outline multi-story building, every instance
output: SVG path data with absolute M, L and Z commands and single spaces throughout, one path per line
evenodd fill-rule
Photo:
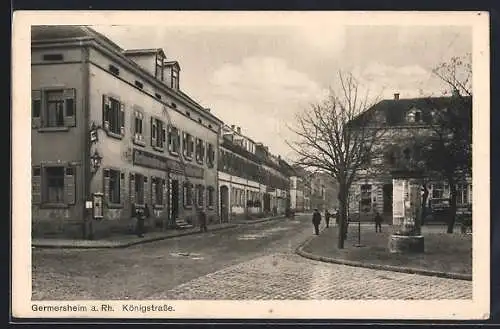
M 288 205 L 289 195 L 289 166 L 281 158 L 272 156 L 262 143 L 256 143 L 250 138 L 242 134 L 240 127 L 230 126 L 223 126 L 219 146 L 219 173 L 220 213 L 223 221 L 229 221 L 235 218 L 251 214 L 270 213 L 274 212 L 283 213 Z
M 393 193 L 392 170 L 397 168 L 398 159 L 410 158 L 413 151 L 407 146 L 409 141 L 418 136 L 429 136 L 434 133 L 431 126 L 438 111 L 443 111 L 456 105 L 454 96 L 425 98 L 400 99 L 399 94 L 395 94 L 393 99 L 383 100 L 367 110 L 364 115 L 369 115 L 371 119 L 368 123 L 372 128 L 384 128 L 384 134 L 374 147 L 378 150 L 378 155 L 367 162 L 364 169 L 359 172 L 357 179 L 352 185 L 350 190 L 349 213 L 356 218 L 361 211 L 361 220 L 372 220 L 376 210 L 386 218 L 391 223 L 393 206 L 392 201 Z M 450 197 L 450 192 L 447 183 L 441 178 L 424 173 L 427 187 L 429 189 L 428 208 Z M 459 212 L 466 212 L 472 206 L 472 178 L 464 175 L 463 179 L 457 186 L 458 190 L 457 207 Z M 469 103 L 470 108 L 464 110 L 471 112 L 473 106 Z
M 148 206 L 152 217 L 147 221 L 148 227 L 169 228 L 179 221 L 194 222 L 197 208 L 204 208 L 211 222 L 218 222 L 218 186 L 217 171 L 219 134 L 222 122 L 209 111 L 185 94 L 180 87 L 180 64 L 167 58 L 163 49 L 146 49 L 124 50 L 107 38 L 90 28 L 77 26 L 33 26 L 32 31 L 31 50 L 32 126 L 31 134 L 32 148 L 32 219 L 34 235 L 59 234 L 79 236 L 91 229 L 97 236 L 117 231 L 122 232 L 133 225 L 132 210 Z M 96 203 L 93 210 L 86 209 L 89 201 L 98 199 L 102 192 L 102 204 Z M 92 221 L 92 212 L 101 219 Z

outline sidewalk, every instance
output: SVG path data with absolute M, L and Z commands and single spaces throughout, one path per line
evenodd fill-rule
M 472 280 L 472 236 L 468 234 L 452 233 L 454 234 L 446 234 L 446 226 L 438 227 L 422 227 L 422 231 L 425 241 L 425 252 L 421 254 L 390 254 L 387 248 L 391 227 L 383 224 L 382 233 L 375 233 L 373 229 L 361 224 L 361 241 L 362 247 L 356 247 L 357 241 L 357 225 L 351 223 L 344 249 L 339 250 L 336 246 L 338 227 L 323 228 L 319 236 L 313 236 L 305 241 L 296 249 L 296 253 L 305 258 L 329 263 L 383 270 L 464 280 Z
M 171 230 L 163 232 L 152 232 L 148 233 L 143 237 L 138 237 L 135 235 L 130 234 L 113 236 L 105 239 L 94 240 L 70 239 L 37 238 L 32 240 L 32 247 L 37 248 L 78 248 L 82 249 L 101 248 L 123 248 L 138 244 L 157 241 L 165 239 L 202 233 L 198 227 L 179 230 Z M 238 225 L 230 223 L 209 225 L 209 232 L 210 232 L 237 227 Z
M 81 249 L 104 248 L 123 248 L 138 244 L 157 241 L 165 239 L 201 233 L 198 227 L 179 230 L 171 230 L 163 232 L 152 232 L 148 233 L 142 238 L 132 234 L 124 235 L 117 235 L 104 239 L 94 240 L 72 239 L 38 238 L 32 239 L 32 247 L 37 248 L 64 248 Z M 230 223 L 225 223 L 210 225 L 208 228 L 210 232 L 233 228 L 237 227 L 239 225 L 251 224 L 265 222 L 279 219 L 283 219 L 286 217 L 282 216 L 263 218 L 252 220 L 244 220 L 234 221 Z

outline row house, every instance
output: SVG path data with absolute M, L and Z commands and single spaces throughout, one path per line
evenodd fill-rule
M 179 222 L 194 223 L 198 207 L 206 211 L 210 222 L 218 222 L 218 177 L 217 172 L 219 137 L 222 122 L 208 110 L 180 90 L 180 67 L 178 62 L 169 60 L 162 49 L 143 49 L 125 50 L 91 28 L 76 26 L 33 26 L 32 30 L 31 51 L 32 124 L 31 134 L 32 150 L 32 218 L 34 235 L 56 235 L 79 236 L 91 230 L 97 235 L 121 232 L 133 226 L 133 210 L 148 206 L 152 217 L 146 222 L 150 229 L 164 229 L 175 226 Z M 93 210 L 86 209 L 90 200 L 100 200 L 99 195 L 103 201 L 95 203 Z M 100 219 L 88 221 L 93 216 Z
M 270 213 L 275 212 L 282 213 L 286 210 L 289 191 L 289 178 L 286 163 L 279 158 L 274 159 L 266 147 L 259 143 L 254 142 L 251 138 L 243 135 L 240 127 L 224 125 L 222 131 L 219 146 L 219 174 L 220 212 L 222 221 L 226 222 L 235 218 L 252 214 Z
M 407 146 L 417 136 L 429 136 L 433 133 L 432 126 L 437 111 L 445 111 L 455 105 L 454 96 L 442 97 L 400 99 L 399 94 L 395 94 L 393 99 L 383 100 L 366 111 L 364 115 L 368 115 L 370 119 L 368 124 L 376 128 L 381 127 L 384 131 L 383 136 L 374 147 L 377 151 L 378 156 L 368 160 L 353 183 L 349 192 L 349 213 L 356 217 L 361 213 L 361 220 L 372 220 L 375 212 L 379 212 L 388 222 L 392 221 L 393 199 L 393 189 L 391 171 L 397 168 L 400 161 L 411 160 L 414 150 Z M 432 208 L 450 197 L 450 192 L 447 183 L 438 177 L 431 177 L 428 173 L 424 173 L 429 194 L 427 207 Z M 457 203 L 458 213 L 470 211 L 472 204 L 472 178 L 465 175 L 459 183 Z M 471 108 L 465 109 L 471 112 L 473 105 L 469 104 Z

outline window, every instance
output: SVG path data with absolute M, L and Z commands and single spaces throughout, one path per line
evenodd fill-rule
M 204 203 L 204 186 L 202 185 L 197 185 L 197 204 L 199 207 L 203 207 Z
M 58 166 L 37 166 L 33 167 L 32 176 L 32 200 L 33 204 L 38 204 L 42 203 L 46 205 L 64 205 L 75 204 L 75 175 L 74 168 L 70 166 L 56 165 Z
M 160 120 L 156 118 L 151 118 L 151 144 L 154 148 L 159 149 L 163 149 L 164 145 L 166 141 L 166 128 L 163 122 Z
M 104 169 L 103 173 L 104 179 L 104 197 L 108 204 L 120 204 L 122 200 L 121 199 L 122 176 L 119 170 L 111 169 Z
M 444 197 L 444 184 L 440 183 L 436 184 L 433 184 L 432 187 L 432 198 L 435 199 L 439 199 Z
M 205 148 L 204 143 L 202 139 L 196 138 L 196 161 L 201 164 L 204 162 L 205 154 Z
M 144 115 L 141 111 L 135 110 L 134 113 L 134 128 L 133 126 L 134 132 L 134 142 L 144 145 L 143 124 Z
M 164 81 L 164 70 L 163 59 L 161 56 L 157 56 L 156 60 L 155 71 L 155 77 L 161 81 Z
M 184 206 L 187 207 L 191 207 L 193 203 L 192 201 L 193 193 L 193 186 L 191 183 L 187 182 L 183 184 L 183 196 Z
M 165 180 L 158 177 L 152 177 L 151 182 L 152 200 L 152 204 L 156 206 L 163 206 L 164 204 L 164 196 Z
M 371 184 L 365 184 L 361 185 L 360 193 L 361 209 L 363 211 L 369 210 L 371 207 L 371 196 L 372 198 L 371 192 L 372 188 Z
M 143 83 L 139 81 L 136 80 L 135 82 L 135 86 L 141 89 L 143 89 Z
M 125 112 L 124 104 L 120 102 L 117 98 L 111 97 L 104 95 L 103 98 L 103 125 L 105 130 L 115 136 L 123 136 L 125 132 L 124 126 L 125 122 Z
M 211 143 L 207 143 L 207 163 L 210 168 L 213 168 L 215 163 L 215 150 L 212 144 Z
M 172 88 L 177 90 L 178 88 L 179 90 L 179 73 L 174 67 L 172 70 Z
M 185 157 L 189 160 L 191 160 L 193 155 L 194 149 L 194 143 L 193 136 L 188 133 L 184 133 L 183 144 L 183 153 Z
M 469 202 L 469 198 L 468 193 L 469 191 L 468 184 L 457 184 L 457 205 L 467 205 Z
M 112 65 L 108 65 L 110 66 L 108 67 L 110 72 L 115 75 L 119 75 L 119 70 L 116 66 Z
M 169 129 L 168 145 L 169 149 L 170 152 L 176 155 L 180 154 L 179 153 L 181 141 L 181 137 L 178 129 L 174 126 L 170 126 Z
M 422 119 L 421 111 L 415 111 L 415 121 L 416 123 L 420 123 Z
M 133 179 L 134 183 L 133 185 L 135 198 L 135 203 L 138 204 L 144 204 L 144 190 L 145 192 L 144 186 L 147 181 L 145 177 L 143 175 L 139 174 L 135 174 Z
M 215 194 L 214 187 L 211 186 L 207 188 L 207 205 L 210 209 L 211 208 L 213 207 L 215 202 L 214 197 L 214 192 Z
M 42 127 L 49 128 L 74 127 L 76 124 L 75 101 L 76 95 L 75 89 L 51 89 L 47 90 L 32 90 L 32 128 L 38 128 Z
M 63 59 L 63 55 L 61 54 L 47 54 L 43 55 L 43 60 L 46 61 L 62 61 Z

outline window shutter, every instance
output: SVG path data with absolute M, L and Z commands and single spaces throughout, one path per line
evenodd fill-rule
M 172 133 L 172 129 L 171 125 L 168 125 L 168 132 L 167 130 L 168 138 L 168 149 L 169 151 L 173 151 L 173 142 L 174 144 Z
M 177 148 L 177 152 L 181 153 L 181 137 L 180 132 L 181 131 L 177 130 L 176 140 L 175 141 Z
M 165 147 L 166 143 L 167 130 L 164 124 L 163 123 L 162 132 L 162 147 Z
M 109 118 L 110 104 L 110 100 L 108 96 L 107 95 L 103 95 L 103 126 L 105 130 L 109 130 Z
M 130 132 L 133 140 L 136 140 L 136 133 L 138 133 L 136 130 L 136 119 L 139 118 L 139 114 L 138 112 L 134 110 L 131 114 L 130 117 L 131 118 L 130 125 Z
M 76 126 L 76 105 L 75 107 L 76 99 L 76 90 L 74 89 L 65 89 L 63 93 L 64 102 L 65 106 L 64 121 L 65 126 L 69 127 L 73 127 Z
M 156 205 L 156 189 L 157 179 L 155 177 L 151 177 L 151 205 Z
M 163 205 L 167 205 L 168 203 L 168 194 L 166 180 L 164 179 L 161 180 L 163 194 L 163 198 L 162 203 Z
M 75 168 L 73 167 L 66 167 L 65 170 L 64 182 L 65 192 L 65 199 L 66 197 L 65 203 L 71 205 L 75 204 L 76 199 L 75 194 L 75 171 L 74 173 Z
M 126 189 L 125 174 L 126 173 L 122 172 L 120 174 L 120 203 L 121 205 L 125 205 L 126 193 Z
M 156 136 L 156 122 L 155 118 L 152 117 L 151 120 L 151 144 L 152 146 L 156 146 L 156 140 L 158 136 Z
M 37 128 L 41 127 L 42 107 L 41 95 L 41 91 L 39 90 L 33 90 L 32 93 L 32 128 Z
M 125 105 L 124 103 L 120 103 L 120 133 L 123 137 L 125 134 Z
M 185 157 L 187 154 L 187 140 L 186 133 L 184 132 L 182 132 L 182 152 Z
M 40 204 L 41 202 L 41 167 L 39 166 L 35 166 L 32 170 L 32 204 Z
M 135 185 L 135 176 L 132 172 L 129 177 L 129 196 L 130 202 L 131 204 L 135 204 L 136 200 Z
M 108 169 L 104 169 L 103 172 L 103 183 L 104 201 L 105 199 L 106 203 L 110 203 L 110 188 L 109 190 L 110 182 L 110 170 Z
M 148 177 L 146 176 L 143 177 L 143 183 L 144 195 L 143 203 L 146 204 L 149 199 L 150 195 L 148 185 Z

